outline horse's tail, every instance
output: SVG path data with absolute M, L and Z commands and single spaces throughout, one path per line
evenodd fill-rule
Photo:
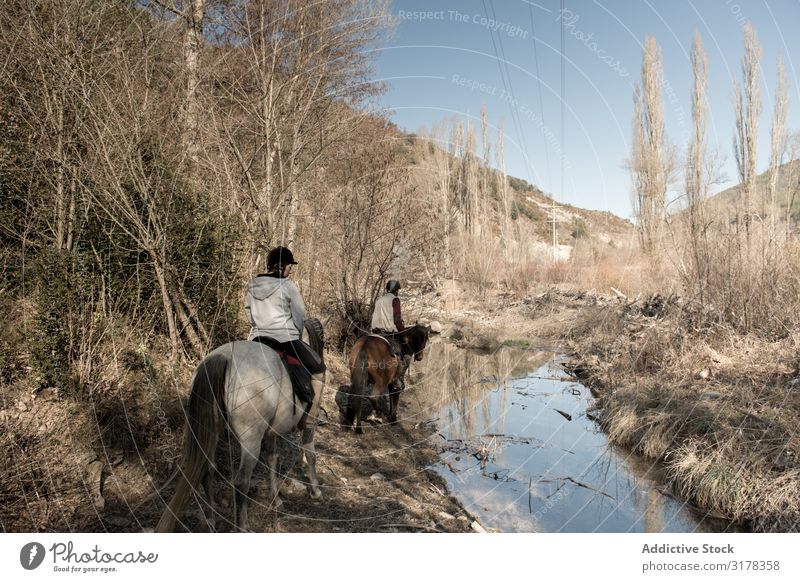
M 365 341 L 356 358 L 355 363 L 351 372 L 351 393 L 363 396 L 368 396 L 369 378 L 369 358 Z
M 224 425 L 224 391 L 228 360 L 224 355 L 215 355 L 205 359 L 196 370 L 187 412 L 187 430 L 183 448 L 181 464 L 175 493 L 156 526 L 156 532 L 172 532 L 179 517 L 185 509 L 191 492 L 196 490 L 214 458 L 217 442 Z
M 351 371 L 351 387 L 349 401 L 348 414 L 346 418 L 347 426 L 354 422 L 357 433 L 361 433 L 361 415 L 363 404 L 365 399 L 370 396 L 369 383 L 369 359 L 366 340 L 359 351 Z

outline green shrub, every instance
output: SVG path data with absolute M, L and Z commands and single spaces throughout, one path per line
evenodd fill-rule
M 588 237 L 588 228 L 586 222 L 580 218 L 576 217 L 572 221 L 572 227 L 571 236 L 575 239 L 579 239 Z
M 67 253 L 45 248 L 38 256 L 34 264 L 33 271 L 36 284 L 34 295 L 35 312 L 30 340 L 31 360 L 31 379 L 37 388 L 56 387 L 62 390 L 67 386 L 69 375 L 69 361 L 70 339 L 68 319 L 71 308 L 71 298 L 69 257 Z

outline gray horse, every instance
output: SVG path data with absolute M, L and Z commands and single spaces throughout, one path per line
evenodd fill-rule
M 316 472 L 316 456 L 313 441 L 324 382 L 324 373 L 313 377 L 314 398 L 307 413 L 304 404 L 295 398 L 289 375 L 278 354 L 266 345 L 252 341 L 236 341 L 221 346 L 209 354 L 198 366 L 194 375 L 187 413 L 187 428 L 176 489 L 156 528 L 156 532 L 171 532 L 185 509 L 191 493 L 202 483 L 209 502 L 214 498 L 215 450 L 226 425 L 241 447 L 241 459 L 234 479 L 235 495 L 235 526 L 238 531 L 247 531 L 247 507 L 251 477 L 259 456 L 263 438 L 266 453 L 270 496 L 274 507 L 281 505 L 277 481 L 278 459 L 278 439 L 297 429 L 302 429 L 301 441 L 306 464 L 309 492 L 314 499 L 322 497 Z M 312 348 L 322 357 L 322 326 L 317 319 L 306 320 L 306 335 Z

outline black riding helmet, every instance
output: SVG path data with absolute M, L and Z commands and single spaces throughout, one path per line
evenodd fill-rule
M 389 280 L 386 284 L 386 290 L 387 292 L 396 294 L 401 288 L 401 285 L 399 281 L 395 280 Z
M 289 264 L 299 264 L 294 259 L 292 252 L 286 247 L 278 246 L 269 251 L 267 259 L 267 271 L 271 271 L 276 267 L 280 269 Z

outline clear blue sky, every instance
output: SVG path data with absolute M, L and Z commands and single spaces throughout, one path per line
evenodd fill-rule
M 640 75 L 642 42 L 647 35 L 655 36 L 663 51 L 665 80 L 664 101 L 667 134 L 683 155 L 692 129 L 690 91 L 693 82 L 689 53 L 695 29 L 700 32 L 708 57 L 709 145 L 721 152 L 728 181 L 714 188 L 721 189 L 737 182 L 732 146 L 734 127 L 733 78 L 741 79 L 740 64 L 743 53 L 742 25 L 749 20 L 755 26 L 762 49 L 762 111 L 759 141 L 759 172 L 767 168 L 777 54 L 784 60 L 790 95 L 789 130 L 800 129 L 800 55 L 800 0 L 757 1 L 739 0 L 565 0 L 564 13 L 558 0 L 393 0 L 390 11 L 396 22 L 394 33 L 377 48 L 376 78 L 387 80 L 390 89 L 378 101 L 398 126 L 413 132 L 453 116 L 472 117 L 477 129 L 480 108 L 485 102 L 493 127 L 503 118 L 506 132 L 506 164 L 508 173 L 529 180 L 561 202 L 631 217 L 630 178 L 623 165 L 630 152 L 633 88 Z M 564 129 L 562 134 L 562 56 L 564 71 Z M 562 162 L 566 169 L 562 186 Z

